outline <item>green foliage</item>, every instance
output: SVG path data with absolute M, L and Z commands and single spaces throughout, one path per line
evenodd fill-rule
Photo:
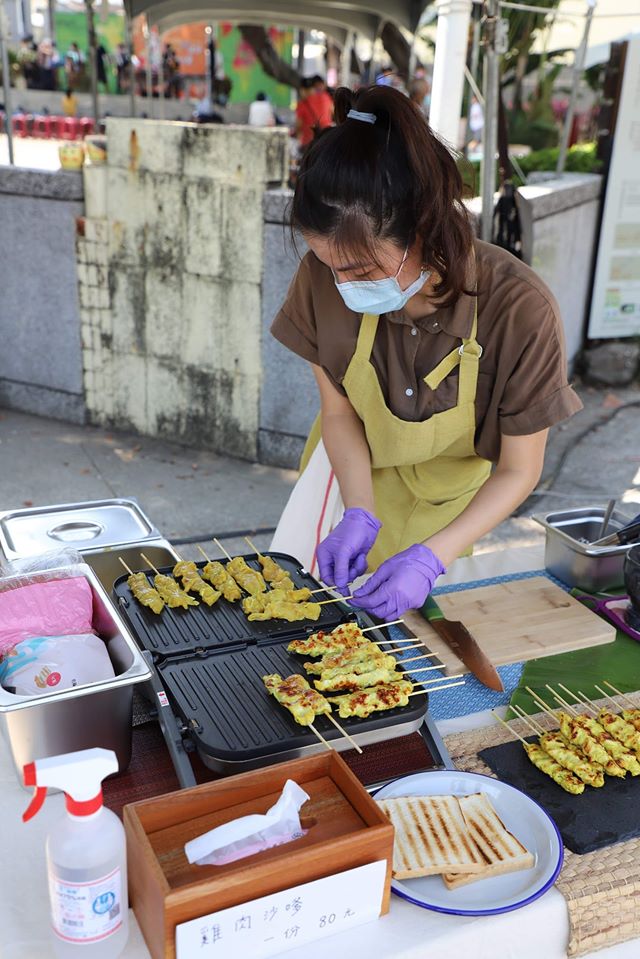
M 565 167 L 566 172 L 593 173 L 600 173 L 601 163 L 596 156 L 596 143 L 591 143 L 575 145 L 568 150 Z M 535 150 L 526 156 L 518 158 L 518 162 L 525 176 L 535 171 L 555 171 L 559 153 L 559 147 Z M 461 156 L 458 161 L 458 167 L 464 182 L 466 190 L 466 195 L 478 195 L 480 182 L 480 161 L 470 161 Z M 514 182 L 519 186 L 523 182 L 515 175 Z
M 530 146 L 532 150 L 537 151 L 556 146 L 558 142 L 559 132 L 554 120 L 544 116 L 533 118 L 522 112 L 518 112 L 509 122 L 509 136 L 510 142 Z

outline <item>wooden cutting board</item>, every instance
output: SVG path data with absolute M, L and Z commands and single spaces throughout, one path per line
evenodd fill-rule
M 615 627 L 592 612 L 562 589 L 541 576 L 439 595 L 435 597 L 446 618 L 463 622 L 495 666 L 543 657 L 612 642 L 616 635 Z M 465 671 L 465 667 L 417 610 L 404 614 L 405 625 L 433 652 L 438 654 L 448 675 Z

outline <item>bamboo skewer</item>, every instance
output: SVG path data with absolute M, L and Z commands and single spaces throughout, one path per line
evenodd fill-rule
M 544 711 L 555 719 L 557 719 L 555 710 L 553 710 L 530 686 L 525 686 L 525 688 L 529 693 L 537 704 L 541 706 Z
M 512 704 L 510 706 L 511 710 L 515 712 L 519 719 L 527 724 L 537 735 L 541 735 L 547 732 L 538 722 L 534 720 L 520 707 L 518 705 Z
M 330 744 L 322 735 L 316 728 L 313 724 L 309 724 L 308 728 L 312 730 L 312 731 L 316 736 L 320 742 L 322 742 L 325 747 L 331 751 L 334 748 Z
M 409 697 L 433 692 L 465 685 L 464 679 L 462 681 L 450 683 L 434 687 L 423 687 L 415 690 L 407 695 Z M 445 678 L 451 678 L 450 676 Z
M 344 597 L 342 596 L 335 598 L 321 601 L 316 605 L 325 605 L 338 602 L 344 602 L 353 598 L 352 594 Z
M 590 702 L 586 696 L 583 692 L 579 690 L 579 694 L 583 697 L 583 699 L 585 706 L 589 711 L 593 713 L 594 716 L 597 716 L 597 711 Z
M 352 745 L 358 753 L 362 754 L 363 750 L 361 748 L 358 744 L 334 718 L 331 713 L 327 713 L 326 716 L 333 725 L 337 728 L 344 738 L 346 738 Z
M 247 535 L 244 538 L 246 542 L 247 542 L 249 546 L 256 554 L 259 557 L 264 556 Z
M 118 559 L 129 575 L 134 575 L 133 571 L 131 569 L 122 558 L 123 557 L 118 557 Z
M 427 658 L 433 658 L 434 654 L 423 654 L 423 655 L 412 657 L 408 659 L 398 659 L 399 664 L 403 665 Z M 434 669 L 438 669 L 443 668 L 439 665 L 433 665 L 428 668 Z M 406 650 L 402 650 L 403 653 Z
M 204 550 L 199 544 L 197 548 L 207 562 L 211 562 L 210 558 L 208 556 Z
M 592 708 L 590 702 L 585 698 L 581 700 L 578 696 L 561 683 L 559 681 L 558 686 L 577 703 L 580 707 L 588 710 Z
M 508 723 L 508 722 L 501 717 L 493 710 L 491 712 L 495 719 L 499 721 L 511 734 L 516 736 L 524 745 L 528 747 L 530 745 L 525 738 L 515 731 Z
M 377 629 L 381 629 L 390 626 L 398 624 L 401 624 L 405 621 L 402 619 L 398 619 L 396 620 L 383 623 L 378 625 L 370 626 L 360 630 L 364 633 Z M 418 637 L 405 637 L 393 641 L 400 642 L 410 641 Z
M 228 561 L 232 560 L 231 556 L 216 537 L 213 537 L 213 541 L 217 546 L 220 551 L 221 551 Z
M 612 697 L 604 691 L 601 687 L 594 683 L 594 688 L 598 690 L 604 698 L 613 704 L 614 708 L 618 709 L 618 705 Z
M 545 684 L 545 687 L 550 691 L 552 695 L 559 704 L 568 712 L 574 716 L 578 716 L 580 712 L 572 706 L 552 688 L 549 684 Z
M 636 702 L 629 696 L 618 689 L 612 684 L 607 681 L 603 681 L 604 685 L 608 686 L 611 689 L 619 696 L 626 700 L 630 704 L 632 708 L 636 709 L 640 708 Z
M 156 575 L 160 575 L 159 570 L 153 565 L 149 559 L 145 554 L 141 552 L 140 554 L 144 562 L 153 570 Z

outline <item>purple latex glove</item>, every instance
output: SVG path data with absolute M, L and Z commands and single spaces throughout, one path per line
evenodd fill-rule
M 353 603 L 382 620 L 390 620 L 400 618 L 409 609 L 422 607 L 438 576 L 447 571 L 438 557 L 427 547 L 421 544 L 415 544 L 407 549 L 387 559 L 360 589 L 354 593 Z
M 347 585 L 367 570 L 367 555 L 374 543 L 382 524 L 372 514 L 361 508 L 350 508 L 345 511 L 342 519 L 327 537 L 318 545 L 316 554 L 321 580 L 328 585 L 334 585 L 346 596 Z

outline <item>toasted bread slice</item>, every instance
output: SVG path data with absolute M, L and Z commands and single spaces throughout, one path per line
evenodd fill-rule
M 471 882 L 493 876 L 530 868 L 534 865 L 534 857 L 506 828 L 500 819 L 487 796 L 482 793 L 459 798 L 460 807 L 470 835 L 480 850 L 486 865 L 482 872 L 470 871 L 456 874 L 453 870 L 442 876 L 448 889 L 454 889 Z
M 393 863 L 394 878 L 403 879 L 456 871 L 461 873 L 480 872 L 486 867 L 486 861 L 470 835 L 456 796 L 428 796 L 424 797 L 402 797 L 380 801 L 379 805 L 390 819 L 395 828 L 395 837 Z

